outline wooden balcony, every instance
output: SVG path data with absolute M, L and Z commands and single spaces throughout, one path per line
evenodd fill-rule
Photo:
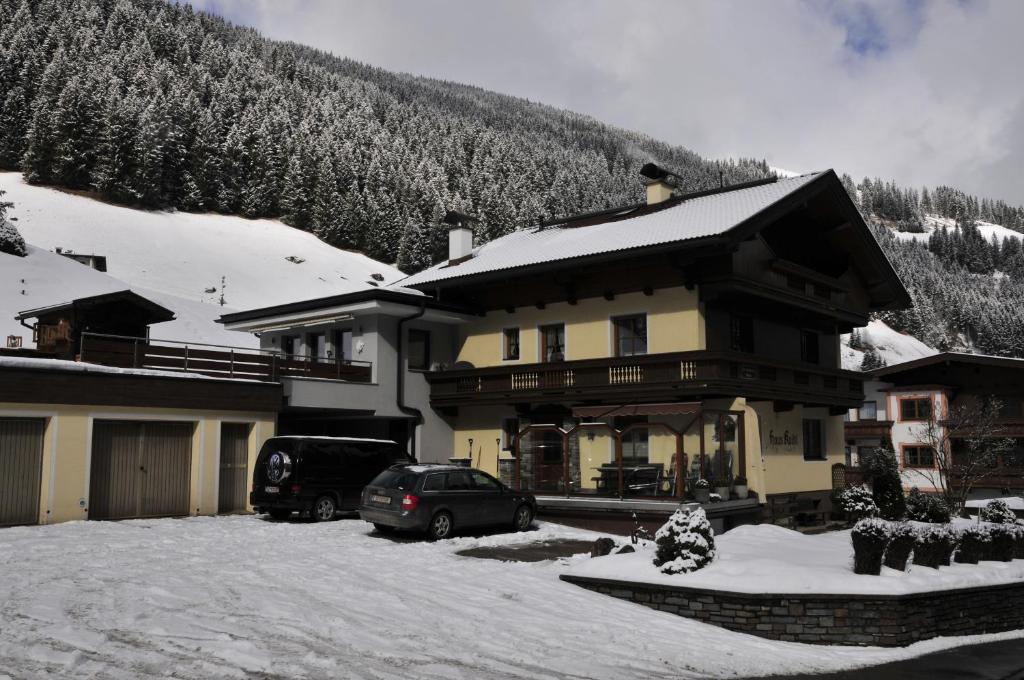
M 626 357 L 442 371 L 426 374 L 431 386 L 431 405 L 437 407 L 477 404 L 503 404 L 512 401 L 572 402 L 590 400 L 629 402 L 641 400 L 672 400 L 680 398 L 733 397 L 830 407 L 836 415 L 863 402 L 862 373 L 810 365 L 776 362 L 737 352 L 696 351 Z
M 336 358 L 300 356 L 285 356 L 275 352 L 201 344 L 189 344 L 172 341 L 83 333 L 81 339 L 80 361 L 116 367 L 153 369 L 194 373 L 215 377 L 279 382 L 283 378 L 313 378 L 362 383 L 371 383 L 372 365 L 368 362 L 357 362 Z

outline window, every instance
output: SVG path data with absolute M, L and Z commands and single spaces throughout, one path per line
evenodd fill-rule
M 801 358 L 803 362 L 816 364 L 820 363 L 820 356 L 819 337 L 817 332 L 805 330 L 801 332 Z
M 803 419 L 803 454 L 805 460 L 825 460 L 823 421 L 821 419 Z
M 877 402 L 873 401 L 865 401 L 860 408 L 859 413 L 859 420 L 877 420 Z
M 912 446 L 903 446 L 903 459 L 904 467 L 919 468 L 934 468 L 935 463 L 934 450 L 929 447 L 921 445 L 916 445 Z
M 468 471 L 448 472 L 447 479 L 447 491 L 457 490 L 468 491 L 473 489 L 472 481 Z
M 315 359 L 326 356 L 326 335 L 323 333 L 312 333 L 307 335 L 306 352 L 307 357 Z
M 426 476 L 423 483 L 422 491 L 439 491 L 444 490 L 446 474 L 431 474 Z
M 475 471 L 471 473 L 471 476 L 475 490 L 496 492 L 501 490 L 501 485 L 494 479 L 484 473 Z
M 641 314 L 612 319 L 614 338 L 614 356 L 634 356 L 647 354 L 647 333 L 646 316 Z
M 514 328 L 507 328 L 503 330 L 503 360 L 520 360 L 520 332 L 518 327 Z
M 649 433 L 647 428 L 638 428 L 622 434 L 622 458 L 623 466 L 646 465 L 649 461 Z M 646 416 L 638 417 L 619 417 L 614 419 L 614 427 L 621 431 L 634 424 L 641 423 L 647 424 L 648 420 Z
M 754 343 L 753 320 L 751 317 L 733 315 L 730 320 L 730 345 L 732 350 L 737 351 L 750 353 L 754 352 Z
M 931 415 L 931 402 L 930 398 L 911 398 L 907 399 L 900 399 L 900 421 L 917 421 L 928 420 Z
M 333 349 L 335 357 L 344 361 L 349 361 L 353 359 L 352 350 L 352 329 L 339 329 L 334 332 Z
M 408 356 L 408 368 L 414 370 L 428 370 L 430 366 L 430 332 L 425 330 L 415 329 L 409 329 Z
M 502 421 L 502 451 L 514 451 L 514 442 L 519 430 L 519 422 L 518 418 L 504 418 Z
M 541 357 L 543 362 L 559 362 L 565 360 L 565 331 L 564 324 L 553 324 L 540 327 L 541 343 Z

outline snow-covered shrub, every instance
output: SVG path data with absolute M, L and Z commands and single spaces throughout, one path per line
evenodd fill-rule
M 996 524 L 1015 524 L 1017 520 L 1016 514 L 1011 510 L 1006 502 L 1000 499 L 996 499 L 989 502 L 980 509 L 979 513 L 981 520 Z
M 844 490 L 840 496 L 840 508 L 849 521 L 856 521 L 877 515 L 878 510 L 871 491 L 865 486 L 852 486 Z
M 716 493 L 711 493 L 709 496 L 709 502 L 713 503 L 717 503 L 722 501 L 722 498 L 720 494 Z
M 985 559 L 1007 562 L 1014 560 L 1016 537 L 1016 533 L 1013 525 L 1005 524 L 998 524 L 993 526 L 989 527 L 990 541 Z
M 951 512 L 944 500 L 938 495 L 925 494 L 915 487 L 910 490 L 906 498 L 906 513 L 907 519 L 922 522 L 948 524 L 951 517 Z
M 865 465 L 867 476 L 871 482 L 873 498 L 878 509 L 878 516 L 888 520 L 901 520 L 906 513 L 906 506 L 898 464 L 894 454 L 889 448 L 877 448 L 873 455 L 868 456 Z
M 702 568 L 711 562 L 716 555 L 713 530 L 703 509 L 699 508 L 691 511 L 681 506 L 655 534 L 656 552 L 653 564 L 666 574 L 675 574 L 691 572 Z
M 27 246 L 22 236 L 12 223 L 4 220 L 0 217 L 0 252 L 22 257 L 27 256 Z
M 959 544 L 954 559 L 957 563 L 976 564 L 987 555 L 991 541 L 990 533 L 987 527 L 976 525 L 965 528 L 960 534 Z
M 917 531 L 913 554 L 913 563 L 920 566 L 936 568 L 943 564 L 943 555 L 947 546 L 952 546 L 953 542 L 950 537 L 948 528 L 940 526 L 923 527 Z M 948 555 L 945 562 L 948 564 Z
M 702 478 L 697 480 L 694 484 L 694 488 L 699 489 L 709 489 L 710 485 L 707 479 Z
M 878 575 L 881 569 L 883 556 L 890 537 L 890 526 L 888 522 L 875 518 L 865 518 L 857 522 L 850 534 L 854 549 L 854 572 L 858 574 Z
M 917 536 L 917 532 L 911 524 L 904 522 L 890 524 L 890 538 L 885 550 L 884 561 L 885 566 L 900 571 L 905 571 L 911 554 L 914 549 Z

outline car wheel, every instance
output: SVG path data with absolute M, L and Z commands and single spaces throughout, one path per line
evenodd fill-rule
M 524 504 L 518 507 L 514 515 L 513 524 L 515 531 L 524 531 L 530 528 L 533 518 L 533 509 L 528 505 Z
M 271 509 L 268 513 L 271 518 L 278 521 L 283 521 L 289 519 L 293 511 L 285 509 Z
M 376 531 L 381 534 L 389 534 L 394 532 L 395 528 L 389 525 L 374 523 L 373 526 Z
M 432 519 L 428 528 L 428 537 L 432 540 L 442 540 L 448 538 L 452 533 L 453 528 L 452 517 L 448 512 L 438 512 Z
M 318 522 L 333 520 L 336 516 L 337 508 L 336 504 L 333 498 L 329 496 L 321 496 L 315 502 L 311 514 L 314 520 Z

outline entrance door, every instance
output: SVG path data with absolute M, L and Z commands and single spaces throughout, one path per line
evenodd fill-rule
M 189 514 L 190 469 L 193 423 L 171 422 L 95 421 L 90 474 L 90 519 L 119 519 L 137 517 L 180 516 Z
M 246 494 L 249 476 L 248 465 L 248 444 L 250 425 L 243 423 L 222 423 L 221 430 L 218 509 L 219 514 L 246 510 Z
M 34 524 L 38 522 L 42 471 L 43 440 L 45 427 L 45 419 L 0 419 L 0 526 L 20 524 Z

